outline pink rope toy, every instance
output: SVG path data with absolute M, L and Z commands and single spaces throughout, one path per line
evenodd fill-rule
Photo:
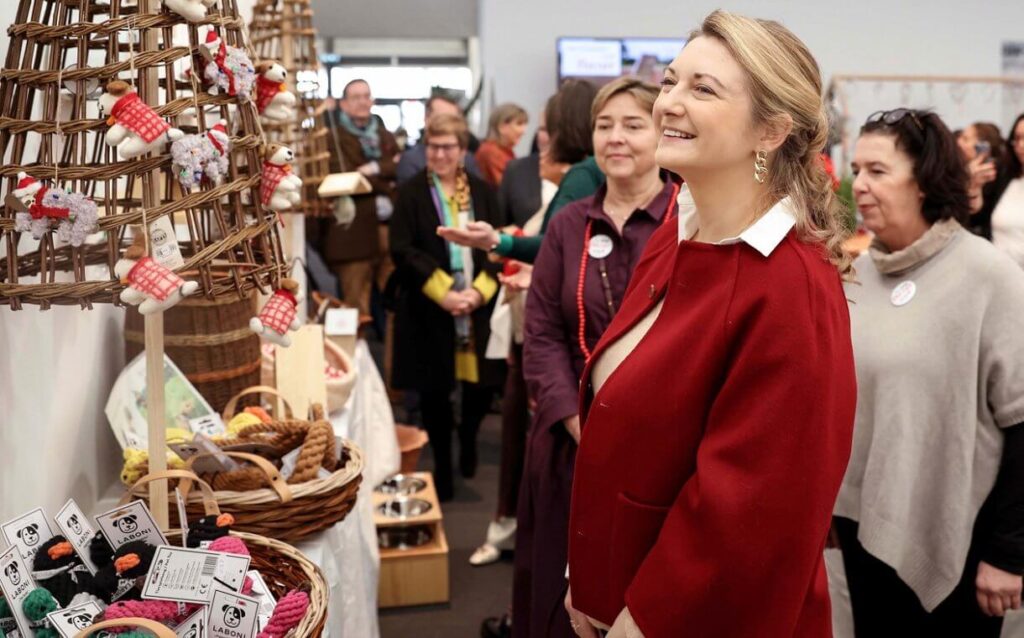
M 178 603 L 169 601 L 147 600 L 130 600 L 116 602 L 107 607 L 103 614 L 104 620 L 111 620 L 123 618 L 145 618 L 157 621 L 173 621 L 178 622 L 182 621 L 197 610 L 200 606 L 193 604 L 184 605 L 185 613 L 179 613 Z M 111 633 L 122 633 L 133 629 L 127 626 L 110 629 Z
M 283 638 L 288 632 L 299 624 L 307 611 L 310 601 L 308 593 L 301 590 L 292 590 L 279 601 L 266 627 L 258 634 L 257 638 Z

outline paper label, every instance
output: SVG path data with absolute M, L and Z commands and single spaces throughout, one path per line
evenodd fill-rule
M 191 457 L 201 454 L 209 454 L 202 458 L 198 459 L 192 467 L 192 471 L 199 474 L 234 471 L 240 468 L 240 464 L 224 454 L 222 450 L 206 436 L 197 433 L 191 442 L 173 443 L 167 445 L 183 460 L 188 461 Z
M 150 254 L 156 262 L 172 270 L 180 268 L 185 262 L 180 249 L 170 215 L 165 215 L 149 224 Z
M 96 602 L 90 602 L 50 613 L 47 617 L 53 627 L 63 638 L 75 638 L 80 632 L 93 624 L 93 619 L 103 611 Z
M 153 546 L 167 545 L 167 541 L 145 503 L 138 501 L 133 501 L 127 505 L 113 509 L 96 516 L 97 523 L 110 544 L 115 551 L 123 545 L 136 541 L 144 541 Z
M 193 433 L 200 434 L 207 436 L 214 436 L 221 435 L 226 433 L 226 427 L 220 415 L 216 414 L 210 414 L 198 417 L 189 420 L 189 427 Z
M 51 539 L 54 535 L 47 518 L 42 508 L 37 508 L 29 512 L 11 520 L 1 526 L 4 536 L 9 544 L 17 547 L 24 562 L 29 566 L 33 566 L 35 553 L 42 544 Z
M 25 636 L 33 636 L 29 623 L 23 611 L 23 602 L 36 587 L 31 575 L 31 571 L 22 559 L 18 546 L 12 546 L 0 556 L 0 588 L 12 611 L 16 623 L 21 634 Z
M 142 593 L 142 598 L 202 604 L 207 604 L 216 588 L 236 592 L 241 589 L 250 561 L 250 557 L 195 549 L 162 546 L 157 548 L 152 567 L 147 577 Z
M 333 308 L 326 311 L 324 323 L 324 330 L 326 335 L 331 336 L 354 336 L 358 333 L 359 317 L 359 313 L 358 309 L 352 308 Z
M 290 479 L 296 468 L 298 458 L 301 452 L 302 448 L 295 448 L 281 459 L 282 466 L 279 471 L 281 475 L 286 481 Z M 332 473 L 321 466 L 318 471 L 317 478 L 321 479 L 330 477 Z
M 217 589 L 214 594 L 209 608 L 208 625 L 208 637 L 213 638 L 251 638 L 256 635 L 257 629 L 259 602 L 253 598 Z
M 175 490 L 175 495 L 179 518 L 179 524 L 181 531 L 181 535 L 182 539 L 181 543 L 182 547 L 187 547 L 188 533 L 189 533 L 186 506 L 180 489 L 176 487 Z
M 207 634 L 206 627 L 206 623 L 207 609 L 201 608 L 175 628 L 175 632 L 178 638 L 205 638 Z
M 266 627 L 276 607 L 277 601 L 266 584 L 260 572 L 256 570 L 251 570 L 246 574 L 253 582 L 252 591 L 250 595 L 259 602 L 258 621 L 258 630 L 261 631 Z
M 20 635 L 17 630 L 17 624 L 14 618 L 5 618 L 0 620 L 0 636 L 6 636 L 8 637 L 16 635 Z
M 73 499 L 69 499 L 57 514 L 54 519 L 58 527 L 71 544 L 91 574 L 96 575 L 97 569 L 90 558 L 89 546 L 96 533 L 90 522 Z

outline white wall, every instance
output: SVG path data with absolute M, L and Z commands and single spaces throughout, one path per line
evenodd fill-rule
M 668 3 L 651 0 L 517 0 L 480 0 L 480 39 L 483 52 L 483 72 L 496 102 L 515 101 L 528 108 L 531 115 L 539 112 L 548 96 L 556 89 L 556 38 L 563 36 L 633 36 L 684 37 L 708 13 L 719 7 L 740 13 L 782 21 L 809 45 L 827 78 L 836 73 L 1001 75 L 1001 44 L 1003 40 L 1024 40 L 1024 3 L 1019 0 L 996 0 L 973 6 L 960 0 L 855 0 L 784 0 L 768 3 L 752 0 L 736 0 L 724 6 L 716 0 Z M 923 85 L 912 89 L 910 99 L 914 106 L 934 105 L 954 128 L 979 119 L 993 120 L 1009 126 L 999 94 L 989 95 L 989 90 L 971 89 L 962 109 L 953 104 L 946 86 L 936 85 L 930 96 Z M 859 84 L 854 90 L 857 98 L 854 115 L 858 122 L 872 110 L 897 106 L 903 97 L 900 85 L 877 89 L 874 84 Z

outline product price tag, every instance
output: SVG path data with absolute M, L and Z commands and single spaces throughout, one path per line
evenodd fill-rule
M 123 545 L 135 541 L 143 541 L 154 546 L 166 545 L 167 541 L 146 505 L 140 501 L 133 501 L 127 505 L 113 509 L 98 515 L 95 519 L 111 546 L 115 551 Z
M 250 557 L 195 549 L 162 546 L 157 548 L 151 568 L 142 591 L 142 598 L 202 604 L 207 604 L 216 588 L 236 592 L 241 589 L 250 561 Z
M 149 223 L 150 253 L 156 262 L 172 270 L 179 268 L 185 264 L 176 236 L 174 227 L 169 214 Z
M 277 601 L 266 584 L 261 574 L 256 570 L 252 570 L 246 575 L 252 580 L 253 584 L 251 596 L 259 602 L 258 621 L 258 630 L 261 631 L 266 627 L 276 607 Z
M 352 308 L 336 308 L 327 310 L 325 317 L 324 326 L 325 334 L 329 336 L 355 336 L 357 333 L 359 320 L 358 309 Z
M 198 417 L 189 420 L 189 427 L 193 433 L 202 434 L 206 436 L 216 436 L 226 433 L 226 427 L 220 415 L 216 414 L 209 414 Z
M 3 534 L 9 544 L 17 547 L 25 564 L 31 567 L 34 562 L 34 558 L 37 548 L 55 535 L 49 525 L 48 520 L 42 508 L 37 508 L 29 512 L 11 520 L 1 526 Z
M 199 474 L 233 471 L 240 468 L 239 464 L 228 456 L 212 441 L 201 433 L 196 433 L 192 441 L 168 444 L 169 448 L 177 454 L 183 460 L 187 461 L 192 457 L 202 453 L 208 455 L 196 460 L 191 470 Z
M 31 572 L 22 559 L 17 546 L 12 546 L 0 556 L 0 588 L 14 616 L 14 620 L 22 636 L 34 636 L 23 610 L 23 603 L 30 593 L 36 586 L 31 576 Z
M 201 608 L 175 628 L 175 632 L 178 638 L 206 638 L 207 635 L 206 626 L 207 609 Z
M 208 625 L 208 637 L 213 638 L 251 638 L 256 635 L 259 603 L 253 598 L 217 589 L 214 594 L 209 608 Z
M 182 539 L 181 543 L 182 547 L 187 547 L 188 543 L 188 537 L 189 531 L 188 526 L 186 505 L 180 489 L 176 487 L 175 490 L 175 497 L 177 506 Z
M 95 536 L 95 532 L 90 522 L 73 499 L 69 499 L 57 514 L 54 520 L 61 531 L 71 544 L 91 574 L 96 575 L 97 569 L 90 558 L 89 546 L 93 537 Z
M 51 624 L 63 638 L 74 638 L 83 630 L 94 624 L 94 620 L 102 611 L 100 605 L 92 601 L 84 604 L 55 611 L 47 615 Z

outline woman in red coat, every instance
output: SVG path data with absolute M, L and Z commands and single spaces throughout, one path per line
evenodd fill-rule
M 838 204 L 819 158 L 828 134 L 818 66 L 804 45 L 781 25 L 717 11 L 709 16 L 668 70 L 653 114 L 661 134 L 656 161 L 684 178 L 677 223 L 657 230 L 637 267 L 622 306 L 593 353 L 581 380 L 582 437 L 576 460 L 569 538 L 570 616 L 578 635 L 642 638 L 820 638 L 831 635 L 831 618 L 823 554 L 833 505 L 849 456 L 856 395 L 848 310 L 841 283 L 851 260 L 842 252 Z

